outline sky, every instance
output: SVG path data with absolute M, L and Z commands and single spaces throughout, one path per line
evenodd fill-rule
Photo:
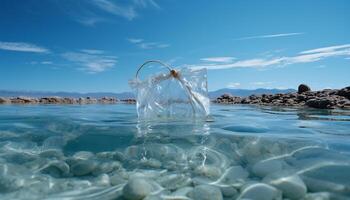
M 134 78 L 136 70 L 144 61 L 152 59 L 161 60 L 176 68 L 185 67 L 195 69 L 208 68 L 208 83 L 210 91 L 225 88 L 253 89 L 258 88 L 296 88 L 301 83 L 305 83 L 315 90 L 330 88 L 341 88 L 350 85 L 350 0 L 271 0 L 267 1 L 253 0 L 223 0 L 217 1 L 203 0 L 77 0 L 0 0 L 0 89 L 22 91 L 114 92 L 131 91 L 127 81 Z M 157 72 L 159 68 L 153 67 L 143 73 L 148 74 Z

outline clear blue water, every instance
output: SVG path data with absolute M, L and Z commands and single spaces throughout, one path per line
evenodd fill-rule
M 133 199 L 126 194 L 125 184 L 132 179 L 142 179 L 152 186 L 145 199 L 297 199 L 350 199 L 350 111 L 260 107 L 256 106 L 229 106 L 213 105 L 211 111 L 214 122 L 196 122 L 189 120 L 173 122 L 158 122 L 146 123 L 138 122 L 134 105 L 116 104 L 118 105 L 101 105 L 65 106 L 54 105 L 40 106 L 0 106 L 0 199 Z M 199 189 L 201 184 L 218 190 L 206 195 L 205 191 Z

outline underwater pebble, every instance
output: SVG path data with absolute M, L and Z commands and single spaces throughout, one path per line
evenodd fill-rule
M 162 164 L 160 161 L 152 158 L 150 159 L 142 159 L 140 162 L 141 165 L 145 167 L 154 168 L 161 168 Z
M 110 177 L 110 181 L 111 185 L 117 185 L 125 183 L 126 181 L 122 176 L 118 174 L 115 174 Z
M 200 176 L 204 176 L 210 178 L 219 178 L 221 175 L 221 170 L 218 168 L 214 166 L 204 165 L 200 166 L 198 166 L 194 171 L 195 174 Z
M 194 188 L 192 187 L 182 187 L 184 188 L 180 188 L 172 193 L 171 192 L 171 196 L 188 196 L 188 194 L 192 192 Z
M 76 152 L 72 157 L 76 159 L 79 159 L 86 160 L 90 159 L 94 157 L 94 154 L 92 152 L 84 151 L 78 151 L 80 152 Z
M 240 183 L 245 181 L 249 175 L 249 173 L 245 169 L 240 166 L 233 166 L 229 168 L 224 172 L 224 177 L 223 181 L 226 183 L 232 184 L 236 183 Z
M 0 175 L 0 192 L 2 193 L 11 192 L 15 191 L 24 186 L 24 180 L 20 178 L 14 176 Z
M 71 172 L 76 176 L 81 176 L 90 174 L 96 168 L 97 164 L 95 161 L 87 160 L 77 160 L 76 163 L 71 166 Z
M 246 199 L 255 200 L 278 200 L 282 199 L 282 196 L 280 191 L 273 187 L 267 184 L 261 183 L 252 183 L 254 184 L 249 184 L 242 187 L 242 189 L 241 193 L 237 199 L 240 200 Z
M 226 186 L 219 186 L 220 189 L 224 197 L 233 197 L 237 195 L 238 193 L 238 192 L 235 188 L 235 187 L 228 185 Z
M 167 189 L 172 190 L 173 190 L 187 186 L 191 184 L 191 180 L 188 176 L 181 174 L 170 174 L 158 178 L 157 181 L 160 185 Z
M 306 194 L 304 198 L 302 199 L 305 200 L 328 200 L 332 199 L 331 194 L 327 192 L 321 192 L 317 193 L 310 193 Z
M 104 173 L 108 173 L 114 170 L 116 170 L 120 168 L 121 168 L 121 164 L 117 161 L 111 161 L 113 162 L 108 162 L 98 163 L 96 167 L 92 172 L 92 174 L 96 176 Z
M 41 170 L 42 173 L 50 174 L 52 176 L 56 178 L 65 177 L 69 175 L 70 169 L 69 165 L 66 162 L 62 161 L 53 161 Z
M 221 192 L 219 188 L 215 186 L 205 185 L 199 185 L 195 187 L 191 193 L 191 197 L 195 200 L 223 200 L 223 198 Z
M 306 185 L 305 185 L 303 181 L 297 174 L 293 174 L 293 172 L 289 171 L 281 171 L 269 175 L 264 178 L 263 182 L 267 183 L 275 187 L 283 192 L 283 196 L 294 200 L 300 199 L 304 197 L 307 191 Z
M 46 150 L 41 152 L 39 155 L 40 157 L 45 158 L 49 158 L 53 159 L 51 158 L 61 159 L 65 156 L 64 155 L 62 151 L 54 149 L 49 149 L 51 150 Z
M 282 161 L 278 160 L 277 160 L 271 159 L 273 160 L 263 160 L 256 163 L 252 168 L 252 172 L 256 175 L 260 177 L 264 177 L 269 174 L 272 173 L 274 173 L 281 170 L 283 165 Z
M 110 186 L 111 182 L 110 184 L 110 177 L 106 174 L 102 174 L 100 175 L 94 179 L 94 184 L 101 186 Z
M 123 189 L 123 196 L 128 200 L 141 200 L 152 192 L 152 186 L 146 179 L 138 178 L 132 178 L 134 179 L 130 179 Z

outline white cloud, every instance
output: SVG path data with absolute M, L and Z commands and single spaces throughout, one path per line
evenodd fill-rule
M 241 86 L 241 84 L 237 82 L 232 82 L 228 84 L 227 87 L 228 88 L 236 88 L 240 86 Z
M 241 40 L 256 39 L 270 38 L 283 37 L 292 36 L 305 34 L 301 32 L 294 32 L 292 33 L 283 33 L 277 34 L 261 35 L 255 36 L 243 37 L 235 39 L 237 40 Z
M 171 46 L 168 44 L 157 42 L 145 42 L 145 40 L 140 38 L 128 38 L 127 40 L 131 43 L 137 45 L 139 48 L 144 49 L 150 49 L 165 48 Z
M 0 40 L 0 49 L 3 50 L 13 51 L 24 52 L 41 53 L 49 53 L 50 51 L 46 48 L 38 46 L 34 44 L 29 43 L 17 42 L 1 42 Z
M 108 0 L 93 0 L 92 2 L 99 8 L 106 12 L 110 13 L 111 14 L 120 16 L 130 20 L 134 19 L 137 15 L 136 10 L 135 12 L 135 7 L 131 5 L 123 6 L 119 5 Z
M 350 47 L 343 45 L 339 46 L 333 46 L 322 48 L 320 48 L 324 50 L 315 49 L 306 51 L 307 52 L 312 52 L 308 54 L 304 54 L 288 57 L 288 56 L 265 59 L 258 58 L 243 60 L 239 60 L 235 62 L 228 63 L 222 64 L 208 64 L 188 65 L 189 67 L 196 68 L 219 69 L 242 68 L 262 68 L 274 65 L 278 65 L 283 66 L 300 63 L 307 63 L 319 61 L 328 58 L 332 57 L 345 56 L 350 56 Z M 339 47 L 342 46 L 342 48 Z
M 300 54 L 305 54 L 320 53 L 324 53 L 333 52 L 337 50 L 346 48 L 350 48 L 350 44 L 344 44 L 346 45 L 341 45 L 326 47 L 314 49 L 309 50 L 300 52 Z
M 76 64 L 80 66 L 82 70 L 86 71 L 90 73 L 95 73 L 102 72 L 115 66 L 117 62 L 117 57 L 98 54 L 94 54 L 83 52 L 69 52 L 62 54 L 63 58 Z
M 231 62 L 235 59 L 237 58 L 231 57 L 209 57 L 207 58 L 202 58 L 199 60 L 207 62 L 213 62 L 226 63 Z
M 102 50 L 92 49 L 81 49 L 80 51 L 84 53 L 91 54 L 98 54 L 96 55 L 100 54 L 102 54 L 106 53 Z
M 127 39 L 130 43 L 134 43 L 135 44 L 143 42 L 145 40 L 138 38 L 129 38 Z
M 259 86 L 263 86 L 272 84 L 274 82 L 270 81 L 266 82 L 258 81 L 259 82 L 255 82 L 249 83 L 252 85 Z

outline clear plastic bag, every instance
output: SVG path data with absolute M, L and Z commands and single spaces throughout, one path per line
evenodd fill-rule
M 136 94 L 137 107 L 137 111 L 139 118 L 144 120 L 165 119 L 179 119 L 185 120 L 189 118 L 206 118 L 209 114 L 209 106 L 210 102 L 208 97 L 207 80 L 207 73 L 206 69 L 201 69 L 197 70 L 186 68 L 175 70 L 172 69 L 168 66 L 158 61 L 150 61 L 142 65 L 139 70 L 146 64 L 152 62 L 156 62 L 169 68 L 169 73 L 162 73 L 152 76 L 145 80 L 141 80 L 137 77 L 129 82 L 130 85 L 134 90 Z

